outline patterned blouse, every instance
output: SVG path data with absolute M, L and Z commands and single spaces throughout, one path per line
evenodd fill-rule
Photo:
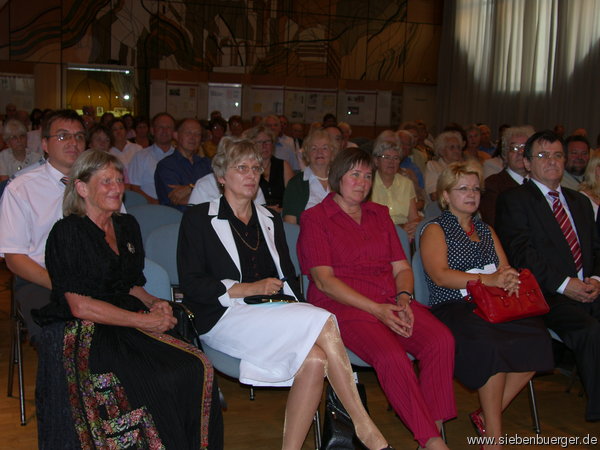
M 429 222 L 439 224 L 444 232 L 448 251 L 448 266 L 452 269 L 464 272 L 474 268 L 483 269 L 485 265 L 492 264 L 499 265 L 499 259 L 496 253 L 491 232 L 487 224 L 476 218 L 472 218 L 480 241 L 472 241 L 460 225 L 457 218 L 450 211 L 444 210 L 441 215 Z M 433 307 L 448 303 L 464 301 L 463 296 L 459 289 L 450 289 L 436 285 L 425 272 L 426 281 L 430 292 L 429 304 Z M 426 229 L 427 224 L 422 230 Z

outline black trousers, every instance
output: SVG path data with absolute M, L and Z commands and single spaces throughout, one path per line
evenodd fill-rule
M 16 305 L 24 319 L 29 335 L 31 341 L 35 346 L 35 341 L 41 332 L 41 328 L 33 319 L 31 311 L 35 309 L 39 309 L 50 303 L 50 297 L 51 291 L 46 288 L 18 277 L 15 277 L 15 281 L 13 286 Z
M 580 377 L 588 398 L 586 412 L 586 419 L 590 421 L 600 421 L 600 296 L 592 303 L 583 303 L 571 300 L 561 295 L 547 297 L 550 307 L 550 311 L 544 318 L 547 327 L 555 331 L 564 342 L 566 346 L 574 352 L 578 371 Z

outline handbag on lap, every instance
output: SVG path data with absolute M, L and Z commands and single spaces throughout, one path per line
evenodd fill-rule
M 509 295 L 504 289 L 485 285 L 479 280 L 468 281 L 467 286 L 467 291 L 472 302 L 477 306 L 473 312 L 481 317 L 485 320 L 491 323 L 501 323 L 519 319 L 541 315 L 545 314 L 549 312 L 549 307 L 533 274 L 527 269 L 521 269 L 519 275 L 520 284 L 518 295 Z

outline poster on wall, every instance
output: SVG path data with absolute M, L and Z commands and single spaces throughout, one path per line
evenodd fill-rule
M 252 86 L 250 93 L 252 97 L 250 101 L 252 115 L 259 115 L 264 116 L 272 114 L 279 115 L 283 114 L 284 94 L 283 86 Z
M 222 117 L 226 120 L 233 115 L 241 115 L 242 105 L 242 88 L 241 84 L 213 83 L 208 83 L 208 112 L 216 111 L 220 111 Z
M 290 122 L 298 122 L 303 123 L 305 122 L 306 102 L 306 91 L 302 89 L 291 89 L 287 88 L 285 92 L 284 113 Z
M 198 85 L 195 83 L 174 83 L 168 82 L 166 88 L 166 100 L 167 111 L 177 120 L 185 118 L 192 118 L 197 117 L 197 105 Z
M 31 111 L 34 107 L 35 99 L 35 81 L 33 76 L 18 74 L 0 73 L 0 111 L 4 112 L 7 104 L 12 103 L 17 107 L 17 110 Z
M 336 114 L 337 106 L 337 90 L 309 90 L 306 94 L 306 104 L 305 123 L 320 122 L 322 121 L 324 115 L 328 113 Z
M 344 117 L 338 117 L 338 121 L 344 121 L 352 125 L 362 125 L 366 126 L 375 125 L 377 114 L 377 91 L 346 91 L 344 98 L 345 102 Z

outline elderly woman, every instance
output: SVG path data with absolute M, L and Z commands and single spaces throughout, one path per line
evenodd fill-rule
M 203 343 L 241 360 L 240 381 L 253 385 L 292 386 L 287 401 L 283 439 L 283 449 L 301 449 L 322 395 L 323 379 L 325 374 L 351 416 L 358 437 L 370 449 L 385 448 L 388 444 L 364 410 L 351 375 L 351 368 L 334 317 L 326 311 L 295 300 L 301 298 L 297 281 L 287 248 L 280 215 L 253 202 L 263 168 L 261 153 L 252 140 L 224 137 L 213 160 L 213 170 L 223 189 L 223 196 L 218 200 L 192 207 L 185 212 L 180 230 L 178 249 L 179 278 L 187 306 L 197 313 L 197 326 Z M 259 304 L 245 303 L 245 297 L 259 296 Z M 286 302 L 262 302 L 270 299 L 283 298 Z
M 294 174 L 293 170 L 287 161 L 275 157 L 273 153 L 275 146 L 275 138 L 269 128 L 261 125 L 245 131 L 243 134 L 244 137 L 253 141 L 261 154 L 263 171 L 260 180 L 259 186 L 263 193 L 266 200 L 266 205 L 280 213 L 282 208 L 284 193 L 288 183 Z
M 480 279 L 486 285 L 502 288 L 510 293 L 518 291 L 518 272 L 510 266 L 496 234 L 492 228 L 476 218 L 481 192 L 481 166 L 473 162 L 451 163 L 442 173 L 438 181 L 438 194 L 443 213 L 424 228 L 421 239 L 421 253 L 430 294 L 430 304 L 434 315 L 450 328 L 456 340 L 455 375 L 463 385 L 478 392 L 481 408 L 469 415 L 479 434 L 497 438 L 502 434 L 501 419 L 502 412 L 529 381 L 536 371 L 544 371 L 553 369 L 551 342 L 541 317 L 536 317 L 495 324 L 490 323 L 473 313 L 474 304 L 465 300 L 467 281 Z M 501 448 L 491 445 L 485 448 Z
M 0 181 L 6 180 L 22 169 L 42 159 L 42 153 L 27 148 L 27 130 L 24 124 L 20 120 L 12 119 L 6 122 L 3 129 L 3 139 L 8 146 L 8 148 L 0 152 Z
M 463 160 L 462 149 L 464 145 L 464 141 L 459 131 L 445 131 L 438 135 L 434 142 L 434 150 L 439 159 L 428 161 L 424 175 L 425 177 L 425 190 L 432 200 L 437 200 L 437 191 L 436 193 L 437 180 L 439 176 L 448 164 Z
M 480 150 L 481 136 L 481 131 L 479 127 L 475 124 L 470 124 L 465 130 L 467 141 L 463 150 L 463 155 L 465 159 L 471 159 L 477 161 L 481 164 L 483 164 L 485 160 L 490 159 L 491 155 L 484 151 Z
M 433 449 L 447 449 L 438 430 L 443 421 L 453 418 L 456 414 L 452 382 L 454 343 L 451 333 L 418 302 L 413 302 L 413 278 L 410 266 L 406 259 L 387 208 L 365 200 L 371 188 L 373 169 L 370 155 L 358 149 L 348 149 L 335 157 L 329 175 L 329 181 L 332 191 L 320 204 L 304 212 L 301 219 L 298 253 L 303 272 L 309 276 L 310 283 L 307 296 L 311 303 L 335 313 L 345 345 L 375 369 L 383 390 L 395 411 L 410 430 L 422 448 Z M 416 376 L 406 352 L 412 354 L 419 362 L 420 376 Z
M 37 311 L 36 319 L 43 326 L 36 394 L 40 448 L 179 448 L 222 447 L 222 422 L 217 392 L 210 363 L 198 349 L 177 339 L 168 333 L 177 322 L 168 303 L 149 294 L 144 288 L 144 252 L 138 224 L 132 216 L 121 214 L 123 190 L 123 166 L 115 157 L 107 153 L 92 150 L 83 153 L 74 164 L 63 202 L 64 218 L 55 224 L 47 239 L 46 262 L 52 284 L 51 304 Z
M 114 143 L 110 130 L 104 126 L 100 124 L 94 124 L 90 129 L 88 133 L 89 150 L 95 150 L 107 152 L 113 147 Z
M 118 117 L 112 121 L 109 127 L 112 135 L 113 145 L 109 151 L 112 154 L 118 158 L 126 169 L 127 168 L 131 160 L 136 153 L 143 148 L 139 145 L 128 141 L 127 136 L 127 130 L 124 121 Z
M 414 239 L 415 230 L 421 219 L 417 211 L 417 198 L 413 182 L 408 178 L 398 173 L 401 156 L 400 148 L 388 143 L 383 143 L 373 148 L 373 156 L 375 160 L 376 171 L 373 182 L 373 190 L 371 196 L 372 201 L 388 207 L 389 213 L 395 225 L 399 225 L 406 231 L 410 239 Z
M 328 176 L 330 164 L 338 149 L 335 141 L 327 131 L 320 129 L 312 132 L 303 142 L 304 149 L 303 154 L 304 161 L 307 165 L 303 172 L 296 174 L 289 182 L 284 193 L 282 214 L 284 221 L 295 224 L 299 223 L 300 216 L 303 211 L 321 202 L 329 192 Z

